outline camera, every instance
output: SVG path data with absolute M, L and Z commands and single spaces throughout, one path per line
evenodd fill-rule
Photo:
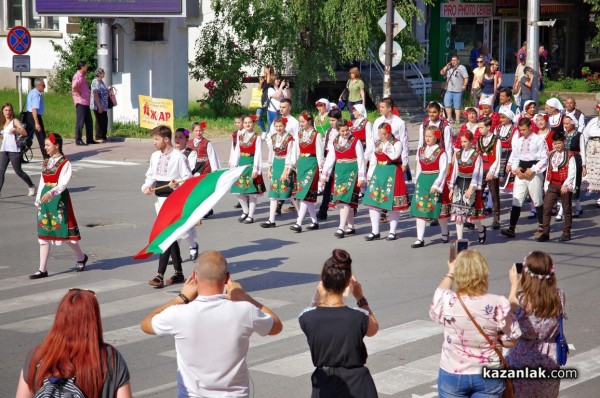
M 466 239 L 459 239 L 457 240 L 453 240 L 451 243 L 450 251 L 449 255 L 449 259 L 451 262 L 455 260 L 457 256 L 460 252 L 465 250 L 468 249 L 469 245 L 469 241 Z
M 280 87 L 284 89 L 288 89 L 290 85 L 288 80 L 284 79 L 282 79 L 280 85 Z
M 523 263 L 515 263 L 516 270 L 518 274 L 522 274 L 523 267 Z

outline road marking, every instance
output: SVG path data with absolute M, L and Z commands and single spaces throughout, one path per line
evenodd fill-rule
M 53 275 L 52 278 L 46 278 L 34 280 L 29 279 L 27 276 L 21 276 L 12 278 L 2 279 L 2 285 L 0 285 L 0 291 L 3 291 L 21 287 L 45 283 L 65 279 L 71 278 L 77 275 L 73 272 L 71 273 L 61 274 L 57 275 Z
M 436 379 L 438 374 L 439 368 L 440 354 L 436 354 L 431 356 L 372 375 L 379 393 L 392 395 L 407 390 Z
M 101 315 L 103 319 L 113 316 L 120 315 L 144 309 L 153 308 L 163 304 L 167 302 L 174 297 L 174 293 L 161 292 L 143 295 L 116 301 L 104 304 L 100 303 Z M 46 316 L 24 320 L 0 326 L 0 329 L 8 330 L 12 330 L 24 333 L 37 333 L 49 330 L 54 320 L 54 314 Z
M 159 386 L 140 391 L 136 392 L 135 392 L 131 395 L 135 398 L 149 396 L 153 396 L 158 393 L 166 391 L 177 387 L 177 382 L 173 382 L 165 384 Z
M 276 335 L 272 336 L 261 336 L 256 333 L 252 334 L 250 339 L 249 346 L 251 348 L 260 346 L 300 335 L 304 334 L 303 333 L 299 325 L 298 319 L 294 318 L 283 322 L 283 328 L 282 332 Z
M 59 301 L 66 294 L 66 288 L 51 291 L 23 296 L 0 301 L 0 314 L 34 307 Z M 87 284 L 80 284 L 80 288 L 92 290 L 98 293 L 110 291 L 135 286 L 143 283 L 117 279 L 108 279 L 108 280 Z
M 80 160 L 77 162 L 85 162 L 101 164 L 105 165 L 118 166 L 134 166 L 139 164 L 137 163 L 127 161 L 123 161 L 103 160 L 98 160 L 86 159 L 84 160 Z
M 7 269 L 11 267 L 7 266 L 0 266 L 0 270 L 3 269 Z
M 443 332 L 443 327 L 430 321 L 420 320 L 416 320 L 411 322 L 382 330 L 374 336 L 364 340 L 369 355 L 406 344 L 432 336 L 439 334 Z M 251 369 L 268 373 L 291 377 L 296 377 L 310 373 L 314 370 L 309 350 L 301 353 L 252 367 Z
M 560 384 L 560 389 L 561 391 L 600 376 L 600 347 L 596 348 L 574 356 L 568 358 L 567 368 L 574 368 L 578 370 L 578 379 L 562 380 Z
M 139 324 L 114 330 L 108 332 L 104 332 L 104 340 L 105 342 L 117 347 L 127 344 L 139 342 L 156 336 L 147 334 L 142 331 Z

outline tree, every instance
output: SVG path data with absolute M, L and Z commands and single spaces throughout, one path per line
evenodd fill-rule
M 64 93 L 71 92 L 71 80 L 77 69 L 77 62 L 81 60 L 86 61 L 88 65 L 87 79 L 91 81 L 93 78 L 93 73 L 97 66 L 96 52 L 97 47 L 96 24 L 93 19 L 85 18 L 81 18 L 79 22 L 80 31 L 76 34 L 69 34 L 64 47 L 51 40 L 54 51 L 58 53 L 58 59 L 55 66 L 55 73 L 50 80 L 50 88 L 55 91 Z
M 594 16 L 593 23 L 590 19 L 590 26 L 586 29 L 592 42 L 592 46 L 596 47 L 600 46 L 600 0 L 584 0 L 584 4 L 585 3 L 590 5 L 590 11 Z
M 216 16 L 215 23 L 210 28 L 231 34 L 242 47 L 252 49 L 252 66 L 271 64 L 278 70 L 291 69 L 294 75 L 294 91 L 302 104 L 307 104 L 307 94 L 319 81 L 321 72 L 327 72 L 333 77 L 335 65 L 369 59 L 369 49 L 375 50 L 385 38 L 377 23 L 385 11 L 385 1 L 373 0 L 214 0 L 211 4 Z M 395 0 L 395 7 L 407 22 L 407 28 L 396 37 L 403 49 L 403 60 L 414 61 L 424 54 L 424 50 L 412 33 L 412 20 L 423 22 L 423 15 L 412 0 Z M 423 0 L 427 4 L 432 4 L 434 0 Z M 206 27 L 201 32 L 202 37 L 205 33 Z

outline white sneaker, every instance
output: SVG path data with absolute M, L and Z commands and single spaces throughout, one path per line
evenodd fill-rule
M 28 192 L 27 196 L 30 197 L 35 196 L 36 192 L 36 191 L 35 187 L 30 187 L 29 189 L 28 187 Z

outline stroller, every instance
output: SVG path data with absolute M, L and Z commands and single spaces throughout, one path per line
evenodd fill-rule
M 21 117 L 20 119 L 23 126 L 27 131 L 27 136 L 22 136 L 17 139 L 17 144 L 20 150 L 22 163 L 28 163 L 32 160 L 33 156 L 32 146 L 33 140 L 33 132 L 28 131 L 25 121 L 25 112 L 21 112 Z

